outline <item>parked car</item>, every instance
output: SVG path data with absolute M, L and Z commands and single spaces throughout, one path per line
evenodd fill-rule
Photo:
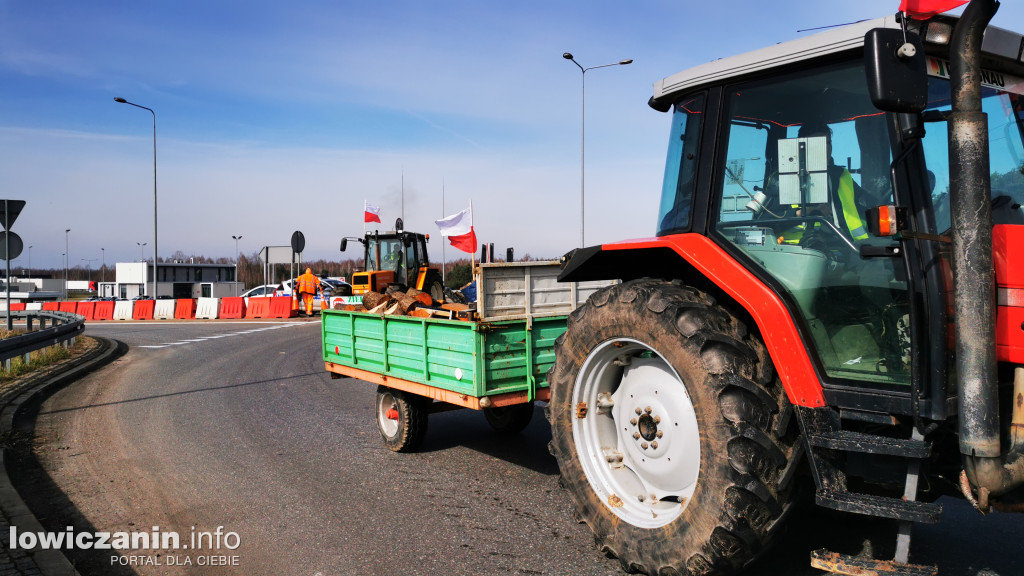
M 257 297 L 270 296 L 274 295 L 275 289 L 280 285 L 270 284 L 258 286 L 244 292 L 241 296 L 246 298 L 253 297 Z
M 322 309 L 321 297 L 324 296 L 328 298 L 338 296 L 352 296 L 352 286 L 346 282 L 332 278 L 320 278 L 320 288 L 321 292 L 315 295 L 313 305 L 313 310 L 317 311 Z M 277 285 L 276 289 L 274 293 L 278 296 L 291 296 L 293 280 L 289 279 Z

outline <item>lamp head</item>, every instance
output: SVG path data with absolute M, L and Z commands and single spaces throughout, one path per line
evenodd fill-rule
M 571 53 L 565 52 L 567 53 L 563 53 L 563 58 L 569 60 L 573 60 L 573 56 Z
M 631 59 L 626 59 L 621 61 L 617 64 L 622 65 L 627 65 L 632 63 L 634 61 Z
M 120 97 L 115 97 L 114 100 L 115 102 L 122 103 L 127 103 L 127 102 L 124 98 Z

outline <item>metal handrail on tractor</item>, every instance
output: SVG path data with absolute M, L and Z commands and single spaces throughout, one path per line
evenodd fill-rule
M 34 351 L 55 345 L 68 343 L 84 332 L 85 324 L 85 317 L 73 313 L 54 311 L 0 311 L 0 317 L 6 319 L 8 314 L 17 319 L 25 319 L 28 329 L 26 334 L 0 340 L 0 362 L 5 362 L 5 368 L 8 361 L 19 356 L 25 356 Z M 40 327 L 37 331 L 32 329 L 35 321 L 39 321 Z M 47 321 L 52 325 L 46 327 Z

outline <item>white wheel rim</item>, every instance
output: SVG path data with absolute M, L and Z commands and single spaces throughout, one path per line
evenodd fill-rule
M 682 513 L 695 490 L 700 470 L 700 439 L 696 416 L 691 399 L 681 378 L 655 349 L 633 339 L 618 339 L 603 343 L 590 353 L 577 375 L 572 398 L 572 428 L 575 447 L 585 474 L 593 490 L 608 509 L 622 520 L 640 528 L 656 528 L 669 524 Z
M 391 409 L 397 410 L 397 403 L 393 395 L 389 392 L 378 394 L 377 401 L 378 424 L 380 428 L 388 438 L 393 438 L 397 435 L 399 428 L 399 421 L 388 417 L 387 412 Z

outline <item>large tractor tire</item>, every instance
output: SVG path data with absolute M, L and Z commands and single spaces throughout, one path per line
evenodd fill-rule
M 418 448 L 426 436 L 428 420 L 427 399 L 383 386 L 379 386 L 376 393 L 375 410 L 377 429 L 385 445 L 391 450 L 397 452 L 412 452 Z
M 550 447 L 560 466 L 562 482 L 571 494 L 579 520 L 589 525 L 602 552 L 618 558 L 624 571 L 652 574 L 723 575 L 737 572 L 769 547 L 794 499 L 791 474 L 783 474 L 793 465 L 796 427 L 790 406 L 762 342 L 748 334 L 743 323 L 706 294 L 678 283 L 643 278 L 600 290 L 570 316 L 566 333 L 556 342 L 556 361 L 549 375 L 552 393 L 549 409 L 553 438 Z

